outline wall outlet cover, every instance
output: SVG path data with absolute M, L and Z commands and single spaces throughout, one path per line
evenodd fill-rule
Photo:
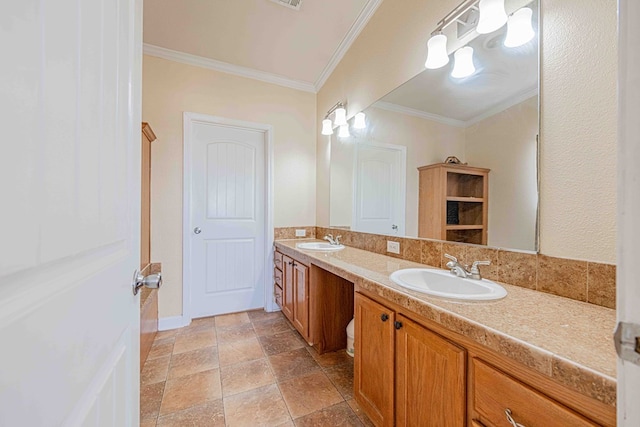
M 304 229 L 296 229 L 295 232 L 295 236 L 298 237 L 305 237 L 306 235 L 306 230 Z
M 387 241 L 387 252 L 398 254 L 400 254 L 400 244 L 399 242 Z

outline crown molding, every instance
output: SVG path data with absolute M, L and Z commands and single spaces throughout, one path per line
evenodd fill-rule
M 467 127 L 464 121 L 453 119 L 438 115 L 429 113 L 392 103 L 380 101 L 373 104 L 374 107 L 385 110 L 408 115 L 437 122 L 448 125 L 461 128 Z
M 316 93 L 316 87 L 312 83 L 292 79 L 279 75 L 261 71 L 199 56 L 176 51 L 169 49 L 145 43 L 142 48 L 144 54 L 185 64 L 213 70 L 256 80 L 306 92 Z
M 315 83 L 315 89 L 317 93 L 326 82 L 342 59 L 369 21 L 383 0 L 369 0 L 346 35 L 321 73 Z
M 520 103 L 534 96 L 538 96 L 538 86 L 536 85 L 535 87 L 527 90 L 499 104 L 479 115 L 465 122 L 464 121 L 465 127 L 470 126 Z

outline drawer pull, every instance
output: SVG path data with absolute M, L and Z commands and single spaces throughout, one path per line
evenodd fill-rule
M 508 422 L 510 423 L 512 427 L 525 427 L 525 426 L 519 423 L 518 423 L 513 419 L 511 410 L 510 409 L 506 409 L 505 412 L 506 417 Z

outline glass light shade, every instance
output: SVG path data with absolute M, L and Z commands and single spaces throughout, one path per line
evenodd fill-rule
M 341 126 L 347 124 L 346 117 L 346 109 L 341 107 L 335 110 L 335 125 L 337 126 Z
M 354 125 L 352 126 L 356 129 L 362 129 L 366 128 L 366 126 L 365 113 L 361 112 L 360 112 L 355 115 Z
M 428 51 L 425 66 L 428 69 L 437 69 L 442 67 L 449 62 L 449 57 L 447 53 L 447 37 L 443 34 L 437 34 L 430 38 L 427 43 Z
M 505 47 L 517 47 L 523 45 L 532 39 L 536 35 L 532 27 L 532 17 L 533 11 L 529 8 L 521 8 L 509 17 L 507 24 L 508 28 L 506 37 L 504 43 Z
M 322 121 L 322 135 L 331 135 L 333 134 L 332 123 L 330 119 L 326 119 Z
M 502 27 L 507 22 L 508 18 L 505 9 L 504 0 L 480 0 L 479 5 L 479 19 L 476 31 L 481 34 L 488 34 Z
M 473 48 L 466 46 L 457 50 L 454 55 L 454 67 L 450 75 L 455 78 L 462 78 L 467 77 L 471 75 L 475 72 L 475 67 L 473 63 Z
M 342 138 L 346 138 L 350 137 L 349 129 L 348 124 L 344 124 L 339 127 L 338 137 Z

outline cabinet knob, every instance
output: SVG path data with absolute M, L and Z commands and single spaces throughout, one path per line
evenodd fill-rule
M 402 322 L 397 321 L 394 323 L 395 329 L 397 329 L 398 330 L 402 328 L 403 325 Z
M 383 322 L 387 321 L 389 318 L 389 316 L 388 315 L 383 313 L 380 317 Z

